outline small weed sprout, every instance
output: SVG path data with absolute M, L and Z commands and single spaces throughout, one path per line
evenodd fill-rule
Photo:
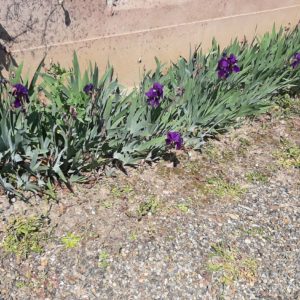
M 240 143 L 237 150 L 237 153 L 242 156 L 245 156 L 249 147 L 251 144 L 249 140 L 245 138 L 241 137 L 240 139 L 239 137 L 239 143 Z
M 109 209 L 113 207 L 113 203 L 111 201 L 107 200 L 105 201 L 103 201 L 102 206 L 107 209 Z
M 189 210 L 189 206 L 187 204 L 183 203 L 179 204 L 177 206 L 180 211 L 184 213 L 187 213 Z
M 105 269 L 109 266 L 109 259 L 110 257 L 108 252 L 107 251 L 103 251 L 99 253 L 98 262 L 98 266 Z
M 245 138 L 241 137 L 240 139 L 239 137 L 240 146 L 244 147 L 245 148 L 249 147 L 251 144 L 249 140 Z
M 129 237 L 130 241 L 136 241 L 138 237 L 137 233 L 136 232 L 132 232 Z
M 77 246 L 81 240 L 81 237 L 76 235 L 73 233 L 67 233 L 66 236 L 62 237 L 61 240 L 62 244 L 64 245 L 65 249 L 69 249 L 73 248 Z
M 156 197 L 151 197 L 149 200 L 140 204 L 137 211 L 138 218 L 140 219 L 150 213 L 153 214 L 155 214 L 157 211 L 159 205 L 158 201 Z
M 123 197 L 127 197 L 134 192 L 133 188 L 129 185 L 127 185 L 123 187 L 116 187 L 116 186 L 112 188 L 111 193 L 114 197 L 119 198 Z

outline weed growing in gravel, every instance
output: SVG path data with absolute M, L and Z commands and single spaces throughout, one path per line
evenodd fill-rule
M 219 149 L 212 144 L 210 143 L 209 143 L 204 147 L 203 152 L 209 159 L 215 162 L 217 162 L 220 158 L 220 153 Z
M 241 187 L 239 184 L 232 183 L 228 182 L 221 178 L 217 177 L 214 177 L 207 180 L 208 185 L 213 187 L 213 189 L 209 189 L 209 192 L 215 195 L 220 197 L 224 197 L 229 196 L 229 197 L 238 198 L 242 196 L 246 191 L 246 189 Z
M 22 281 L 16 281 L 15 285 L 16 287 L 16 288 L 20 289 L 26 287 L 27 287 L 27 286 L 26 282 Z
M 62 237 L 61 240 L 62 244 L 64 245 L 65 249 L 68 249 L 73 248 L 77 246 L 81 240 L 81 237 L 76 235 L 73 233 L 67 233 L 66 236 Z
M 212 244 L 212 252 L 209 261 L 207 265 L 208 270 L 212 272 L 216 272 L 220 273 L 220 282 L 225 285 L 229 285 L 233 284 L 235 280 L 243 279 L 251 282 L 255 281 L 258 266 L 256 260 L 245 256 L 241 254 L 238 250 L 231 248 L 222 243 Z
M 249 140 L 245 138 L 239 138 L 239 143 L 240 143 L 237 150 L 237 153 L 242 156 L 245 156 L 249 147 L 251 144 Z
M 108 252 L 104 250 L 105 251 L 103 251 L 99 253 L 98 262 L 98 266 L 105 269 L 109 266 L 109 259 L 110 257 Z
M 119 198 L 127 197 L 134 192 L 133 188 L 129 185 L 127 185 L 123 187 L 116 187 L 116 186 L 112 188 L 111 193 L 114 197 Z
M 18 257 L 22 258 L 26 258 L 31 253 L 42 253 L 44 249 L 42 243 L 44 241 L 48 238 L 48 235 L 42 231 L 44 224 L 43 218 L 34 216 L 32 217 L 23 217 L 17 218 L 11 221 L 6 230 L 5 237 L 2 246 L 5 251 L 9 253 L 14 253 Z
M 101 204 L 104 208 L 109 209 L 113 207 L 113 205 L 112 201 L 106 200 L 101 203 Z
M 240 139 L 239 137 L 240 146 L 244 147 L 245 148 L 249 147 L 251 144 L 249 140 L 245 138 L 241 137 Z
M 288 117 L 295 114 L 299 115 L 300 113 L 300 98 L 296 98 L 292 97 L 288 94 L 284 94 L 286 95 L 277 98 L 276 101 L 275 101 L 278 106 L 280 114 L 281 116 L 282 114 L 286 117 Z
M 149 200 L 140 204 L 137 210 L 137 214 L 139 219 L 140 219 L 145 216 L 149 214 L 149 213 L 154 214 L 156 213 L 159 206 L 159 203 L 156 197 L 151 197 Z
M 267 183 L 268 181 L 268 176 L 263 173 L 259 171 L 252 171 L 254 172 L 250 172 L 246 174 L 246 179 L 250 182 L 256 182 Z
M 234 151 L 230 149 L 226 149 L 222 150 L 217 148 L 218 147 L 212 144 L 208 144 L 204 149 L 203 153 L 209 158 L 209 160 L 215 163 L 226 163 L 231 161 L 234 160 L 237 155 L 238 154 Z
M 136 241 L 138 237 L 137 233 L 136 232 L 132 232 L 129 237 L 130 241 Z
M 233 161 L 236 156 L 236 153 L 233 151 L 229 149 L 225 149 L 227 150 L 223 150 L 221 154 L 222 158 L 222 162 L 228 162 Z
M 273 153 L 273 155 L 277 160 L 278 163 L 285 167 L 291 167 L 300 168 L 300 147 L 287 140 L 282 140 L 281 145 L 282 143 L 282 145 L 281 149 Z
M 189 210 L 189 206 L 187 204 L 183 203 L 179 204 L 177 206 L 179 210 L 185 213 L 187 213 Z
M 268 234 L 266 229 L 262 227 L 255 226 L 255 227 L 248 228 L 242 227 L 238 230 L 243 234 L 241 235 L 245 235 L 253 237 L 262 237 L 267 240 L 270 240 L 270 238 Z

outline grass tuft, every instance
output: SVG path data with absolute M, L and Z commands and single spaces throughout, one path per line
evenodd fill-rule
M 246 191 L 246 189 L 241 187 L 239 184 L 233 183 L 228 182 L 221 178 L 217 177 L 214 177 L 207 180 L 208 185 L 212 186 L 213 188 L 208 190 L 210 191 L 209 192 L 217 196 L 222 197 L 227 197 L 240 198 Z
M 264 184 L 268 182 L 268 176 L 265 174 L 259 171 L 252 171 L 254 172 L 250 172 L 246 174 L 246 179 L 250 182 L 254 183 L 255 182 L 260 182 Z
M 258 265 L 256 260 L 241 254 L 237 249 L 233 249 L 222 243 L 219 243 L 211 245 L 212 251 L 207 267 L 210 272 L 215 272 L 220 273 L 220 282 L 225 285 L 232 285 L 236 281 L 242 279 L 250 282 L 254 282 L 256 278 Z

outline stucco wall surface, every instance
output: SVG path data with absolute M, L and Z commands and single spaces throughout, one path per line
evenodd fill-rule
M 180 55 L 187 56 L 190 48 L 201 43 L 203 48 L 207 49 L 211 43 L 212 38 L 216 37 L 223 46 L 236 36 L 242 39 L 244 36 L 251 38 L 255 33 L 260 34 L 271 29 L 274 23 L 278 25 L 293 26 L 300 20 L 300 0 L 209 0 L 57 0 L 0 0 L 0 66 L 5 69 L 12 60 L 16 62 L 24 61 L 26 67 L 32 72 L 44 55 L 46 55 L 46 63 L 57 60 L 65 65 L 70 65 L 73 51 L 77 51 L 82 65 L 86 66 L 89 61 L 96 61 L 103 69 L 108 61 L 114 65 L 117 74 L 121 82 L 127 85 L 132 85 L 139 81 L 140 75 L 145 67 L 149 70 L 154 64 L 154 56 L 158 57 L 164 62 L 175 60 Z

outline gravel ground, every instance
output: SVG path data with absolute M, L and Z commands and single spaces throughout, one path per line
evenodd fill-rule
M 8 235 L 7 228 L 8 221 L 19 216 L 46 215 L 48 222 L 41 230 L 48 234 L 47 242 L 40 241 L 45 251 L 39 254 L 30 253 L 27 258 L 19 258 L 0 247 L 0 299 L 71 299 L 238 299 L 300 299 L 300 257 L 299 222 L 300 170 L 297 164 L 300 160 L 300 118 L 292 117 L 284 120 L 278 118 L 267 120 L 263 118 L 234 130 L 220 139 L 209 143 L 202 154 L 181 152 L 177 153 L 180 164 L 174 168 L 170 163 L 162 161 L 152 166 L 142 166 L 136 170 L 129 170 L 129 176 L 119 173 L 113 178 L 104 178 L 90 186 L 76 186 L 74 195 L 62 189 L 57 193 L 58 203 L 37 199 L 26 204 L 18 201 L 10 205 L 5 198 L 0 196 L 1 218 L 0 238 L 3 242 Z M 69 233 L 73 233 L 80 238 L 72 247 L 66 247 L 61 238 Z

